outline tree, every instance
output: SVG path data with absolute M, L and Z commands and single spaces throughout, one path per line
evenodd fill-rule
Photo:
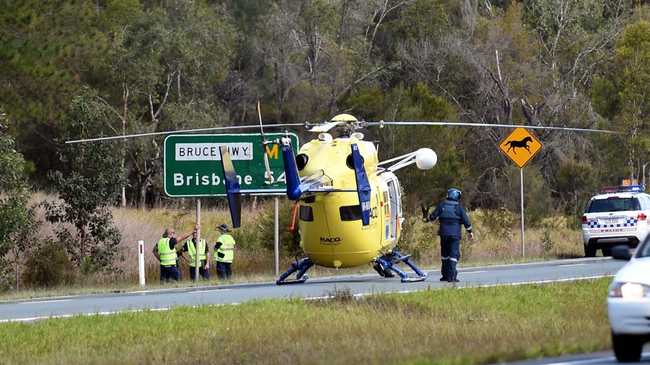
M 56 171 L 49 175 L 59 197 L 59 201 L 45 203 L 47 220 L 56 224 L 56 234 L 61 246 L 65 248 L 75 264 L 84 271 L 91 271 L 110 268 L 115 250 L 121 239 L 120 231 L 113 225 L 110 207 L 115 203 L 119 193 L 118 188 L 122 182 L 123 176 L 118 164 L 119 156 L 118 147 L 109 143 L 81 144 L 65 145 L 61 147 L 60 157 L 66 169 L 62 171 Z M 112 120 L 111 111 L 99 100 L 96 91 L 85 88 L 80 95 L 73 98 L 64 129 L 66 133 L 63 138 L 96 136 L 104 134 L 108 130 L 107 123 Z
M 36 239 L 33 234 L 36 223 L 33 210 L 29 205 L 29 191 L 27 182 L 26 165 L 22 155 L 16 151 L 13 138 L 7 134 L 5 128 L 7 117 L 0 109 L 0 161 L 0 287 L 6 286 L 11 269 L 7 264 L 10 260 L 12 265 L 15 287 L 18 288 L 20 275 L 19 268 L 25 255 L 25 251 Z
M 620 144 L 618 149 L 614 150 L 610 156 L 626 156 L 627 161 L 625 175 L 634 178 L 638 177 L 650 151 L 650 139 L 647 135 L 650 131 L 650 121 L 648 117 L 650 110 L 650 94 L 645 86 L 650 80 L 650 22 L 641 20 L 627 26 L 617 43 L 615 57 L 610 66 L 603 70 L 607 73 L 595 79 L 593 93 L 593 99 L 598 111 L 605 117 L 616 121 L 616 128 L 626 135 L 613 139 Z
M 209 6 L 205 1 L 190 2 L 177 0 L 137 10 L 129 25 L 116 34 L 108 54 L 111 78 L 118 82 L 111 87 L 105 87 L 103 100 L 113 115 L 113 134 L 142 133 L 173 129 L 206 127 L 227 119 L 214 92 L 214 87 L 226 77 L 233 51 L 234 36 L 228 18 L 221 8 Z M 122 146 L 122 166 L 134 190 L 134 199 L 141 208 L 145 208 L 147 190 L 152 189 L 162 190 L 157 182 L 157 175 L 161 169 L 161 138 L 134 140 Z M 180 111 L 194 110 L 189 116 Z M 191 116 L 200 116 L 196 120 Z

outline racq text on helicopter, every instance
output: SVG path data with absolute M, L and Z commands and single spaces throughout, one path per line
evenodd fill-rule
M 319 133 L 318 137 L 303 145 L 295 156 L 288 137 L 269 142 L 265 138 L 258 102 L 259 126 L 242 126 L 220 127 L 74 140 L 65 143 L 78 143 L 212 130 L 260 128 L 260 136 L 267 152 L 267 144 L 279 144 L 281 148 L 287 189 L 287 197 L 298 203 L 300 243 L 306 256 L 292 264 L 291 268 L 278 278 L 277 284 L 301 283 L 308 279 L 306 273 L 313 265 L 336 268 L 360 266 L 371 262 L 374 268 L 382 277 L 393 277 L 396 273 L 403 282 L 426 280 L 426 275 L 411 260 L 395 248 L 399 240 L 403 218 L 399 182 L 394 172 L 404 167 L 414 164 L 421 169 L 431 169 L 437 163 L 437 156 L 433 150 L 426 148 L 380 162 L 374 143 L 364 140 L 358 129 L 370 126 L 397 125 L 416 125 L 509 128 L 524 127 L 535 129 L 560 130 L 588 132 L 615 133 L 607 130 L 545 126 L 531 126 L 500 124 L 485 124 L 450 122 L 370 122 L 360 121 L 348 114 L 339 114 L 327 123 L 313 126 L 309 131 Z M 220 146 L 219 150 L 229 207 L 234 227 L 239 227 L 241 218 L 240 187 L 241 182 L 233 166 L 231 152 L 227 146 Z M 301 123 L 267 125 L 276 128 L 305 126 Z M 415 275 L 409 275 L 399 267 L 400 262 L 412 268 Z M 334 138 L 329 132 L 333 129 L 342 130 L 341 136 Z M 270 178 L 267 155 L 265 154 L 266 175 Z M 295 278 L 288 280 L 295 273 Z

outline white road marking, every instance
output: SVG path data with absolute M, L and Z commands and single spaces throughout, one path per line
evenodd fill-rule
M 613 356 L 609 356 L 607 357 L 603 357 L 591 359 L 568 361 L 557 362 L 545 364 L 546 365 L 578 365 L 593 364 L 605 362 L 616 362 L 616 358 Z M 642 362 L 645 358 L 650 357 L 650 352 L 643 352 L 641 356 L 642 356 Z
M 209 290 L 191 291 L 190 294 L 206 293 L 215 292 L 222 292 L 231 291 L 234 289 L 209 289 Z
M 598 358 L 594 359 L 582 360 L 570 361 L 553 363 L 545 364 L 548 365 L 572 365 L 585 364 L 589 364 L 605 362 L 616 361 L 615 357 L 611 356 L 610 357 Z
M 580 263 L 576 264 L 571 264 L 565 265 L 561 265 L 559 266 L 563 268 L 566 267 L 572 267 L 581 266 L 585 266 L 588 264 L 584 263 Z
M 30 322 L 40 320 L 49 319 L 53 319 L 70 318 L 76 316 L 92 316 L 99 315 L 103 316 L 124 313 L 135 313 L 147 311 L 166 311 L 172 309 L 169 307 L 160 307 L 162 308 L 141 309 L 135 310 L 113 311 L 107 311 L 88 313 L 64 314 L 57 315 L 43 316 L 28 317 L 11 319 L 6 319 L 0 320 L 0 323 L 19 322 Z
M 518 286 L 525 285 L 544 284 L 564 282 L 578 281 L 587 280 L 591 280 L 609 277 L 613 277 L 613 274 L 606 274 L 602 275 L 598 275 L 581 277 L 576 277 L 559 279 L 555 279 L 532 281 L 526 281 L 510 283 L 486 284 L 482 285 L 457 287 L 457 289 L 482 288 L 494 287 L 503 286 Z
M 58 299 L 54 300 L 49 300 L 37 301 L 21 302 L 17 304 L 24 305 L 35 304 L 50 303 L 65 302 L 72 301 L 72 299 Z

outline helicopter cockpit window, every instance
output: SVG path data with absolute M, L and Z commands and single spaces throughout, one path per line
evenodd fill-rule
M 296 156 L 296 163 L 298 170 L 303 170 L 308 162 L 309 159 L 307 155 L 302 153 Z
M 353 161 L 352 154 L 349 154 L 346 159 L 346 163 L 347 167 L 354 170 L 354 166 Z M 364 159 L 362 155 L 361 157 L 361 161 L 362 165 L 364 163 Z
M 300 220 L 305 221 L 310 221 L 310 222 L 314 220 L 313 215 L 313 211 L 311 206 L 301 205 L 300 204 L 299 214 Z
M 361 220 L 362 218 L 362 213 L 360 205 L 354 205 L 352 206 L 342 206 L 339 208 L 340 212 L 340 216 L 342 221 L 350 221 Z

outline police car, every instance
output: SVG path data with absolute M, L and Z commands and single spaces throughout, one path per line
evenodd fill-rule
M 598 249 L 602 250 L 603 256 L 609 256 L 612 247 L 622 244 L 626 244 L 630 247 L 636 247 L 639 242 L 644 242 L 649 232 L 648 217 L 650 213 L 650 195 L 644 193 L 642 185 L 631 185 L 604 189 L 600 194 L 591 198 L 582 217 L 582 228 L 585 256 L 594 257 Z

